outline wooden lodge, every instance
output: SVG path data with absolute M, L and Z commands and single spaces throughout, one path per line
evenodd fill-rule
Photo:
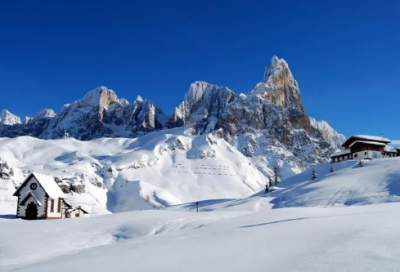
M 392 147 L 388 145 L 391 141 L 389 139 L 377 136 L 363 135 L 353 135 L 345 141 L 342 145 L 343 150 L 342 150 L 331 155 L 332 162 L 336 162 L 353 159 L 357 160 L 366 159 L 374 159 L 381 158 L 396 157 L 400 156 L 400 149 Z

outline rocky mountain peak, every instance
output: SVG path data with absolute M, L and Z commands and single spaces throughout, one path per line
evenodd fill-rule
M 142 102 L 145 100 L 139 95 L 138 95 L 135 101 L 136 102 Z
M 25 125 L 29 123 L 32 119 L 31 117 L 27 116 L 25 116 L 23 123 Z
M 299 110 L 304 113 L 306 113 L 302 105 L 302 100 L 300 91 L 297 82 L 294 78 L 287 62 L 283 59 L 279 59 L 277 56 L 273 56 L 270 64 L 265 70 L 264 76 L 261 82 L 257 84 L 255 88 L 250 94 L 256 95 L 261 98 L 267 100 L 271 103 L 277 104 L 282 106 L 286 108 L 291 108 Z
M 218 119 L 226 107 L 227 103 L 233 98 L 234 94 L 229 88 L 215 85 L 202 81 L 196 81 L 190 85 L 189 91 L 185 95 L 184 101 L 177 107 L 167 123 L 167 127 L 170 128 L 186 125 L 187 126 L 194 126 L 198 133 L 203 133 L 210 132 L 215 129 Z
M 266 68 L 264 74 L 263 80 L 262 81 L 267 83 L 270 79 L 273 76 L 275 80 L 280 77 L 292 83 L 295 81 L 287 63 L 284 59 L 280 59 L 276 56 L 273 56 L 270 63 Z
M 19 117 L 15 115 L 8 111 L 9 110 L 4 109 L 1 114 L 0 117 L 0 125 L 10 125 L 21 124 L 21 121 Z
M 267 82 L 270 76 L 274 74 L 275 74 L 278 69 L 279 65 L 279 61 L 283 62 L 285 60 L 278 60 L 280 59 L 276 56 L 273 56 L 271 60 L 270 65 L 267 66 L 265 70 L 263 81 Z
M 43 109 L 41 110 L 35 115 L 34 120 L 36 120 L 42 118 L 51 118 L 56 116 L 56 114 L 53 109 Z
M 202 97 L 207 88 L 210 84 L 206 82 L 202 81 L 195 81 L 195 82 L 191 84 L 189 90 L 185 95 L 185 102 L 190 104 L 192 105 L 199 101 Z
M 90 106 L 99 106 L 100 108 L 104 108 L 106 107 L 113 102 L 118 102 L 119 100 L 115 92 L 112 90 L 104 86 L 100 86 L 88 92 L 82 100 L 83 103 Z

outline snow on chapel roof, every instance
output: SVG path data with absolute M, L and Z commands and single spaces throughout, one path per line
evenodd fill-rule
M 35 177 L 38 182 L 47 194 L 50 197 L 54 199 L 57 198 L 65 198 L 65 196 L 61 189 L 55 181 L 53 177 L 47 175 L 41 174 L 34 172 L 29 175 L 24 181 L 14 194 L 14 196 L 18 196 L 21 190 L 30 179 L 32 176 Z
M 53 177 L 48 175 L 40 174 L 35 172 L 33 173 L 32 173 L 46 192 L 51 198 L 65 198 L 65 196 L 61 189 L 55 181 Z

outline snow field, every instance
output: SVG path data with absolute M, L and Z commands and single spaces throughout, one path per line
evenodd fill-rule
M 271 209 L 266 205 L 260 209 L 256 209 L 260 201 L 270 202 L 268 198 L 252 197 L 247 202 L 236 206 L 234 210 L 205 212 L 139 211 L 80 219 L 29 222 L 20 220 L 0 220 L 1 238 L 0 271 L 100 271 L 178 271 L 263 271 L 267 270 L 278 271 L 397 271 L 400 264 L 398 256 L 400 252 L 400 234 L 397 230 L 400 223 L 400 203 L 348 207 Z M 25 229 L 29 226 L 35 235 Z

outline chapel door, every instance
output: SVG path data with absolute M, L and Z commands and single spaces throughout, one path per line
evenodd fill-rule
M 34 202 L 30 202 L 27 206 L 26 211 L 26 219 L 37 219 L 38 215 L 38 210 L 37 206 Z

